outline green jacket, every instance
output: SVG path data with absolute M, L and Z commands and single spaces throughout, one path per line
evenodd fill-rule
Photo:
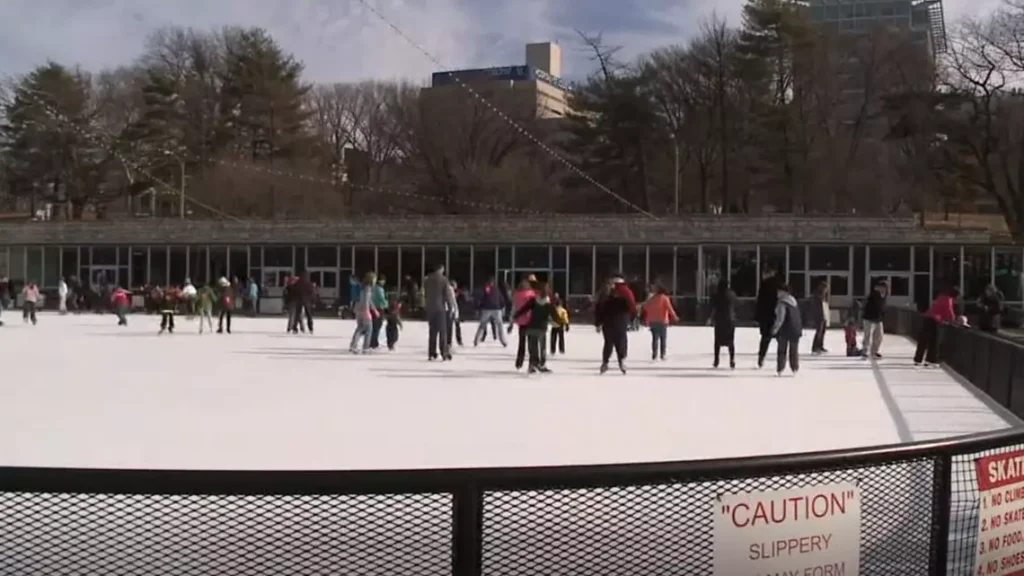
M 205 286 L 198 290 L 196 302 L 196 310 L 201 311 L 212 312 L 216 296 L 213 290 L 209 286 Z
M 383 313 L 384 311 L 388 310 L 388 299 L 386 291 L 380 283 L 374 285 L 372 292 L 373 303 L 376 308 Z

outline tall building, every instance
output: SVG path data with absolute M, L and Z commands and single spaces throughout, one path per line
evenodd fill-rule
M 942 0 L 809 0 L 810 21 L 830 27 L 841 33 L 866 32 L 880 25 L 889 26 L 909 31 L 914 42 L 925 47 L 932 56 L 946 52 L 946 38 Z
M 571 88 L 561 79 L 562 59 L 560 46 L 555 43 L 545 42 L 526 45 L 525 64 L 490 68 L 461 70 L 433 73 L 430 87 L 421 92 L 421 100 L 428 110 L 444 101 L 451 104 L 469 96 L 460 83 L 467 85 L 502 111 L 517 116 L 533 114 L 540 118 L 563 118 L 568 110 L 568 98 Z

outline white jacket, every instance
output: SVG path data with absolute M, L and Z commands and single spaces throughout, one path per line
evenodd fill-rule
M 62 299 L 68 295 L 68 286 L 62 279 L 59 284 L 58 290 L 58 294 Z

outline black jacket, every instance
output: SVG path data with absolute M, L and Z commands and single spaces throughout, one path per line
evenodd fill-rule
M 755 319 L 760 326 L 769 326 L 773 325 L 775 318 L 776 307 L 778 303 L 778 289 L 781 283 L 776 275 L 762 280 L 756 302 Z
M 878 322 L 884 319 L 886 304 L 886 297 L 881 294 L 878 290 L 873 289 L 870 294 L 863 310 L 862 316 L 863 320 L 867 321 Z
M 526 327 L 527 331 L 533 330 L 546 331 L 549 325 L 549 321 L 557 320 L 557 313 L 554 305 L 549 301 L 542 303 L 535 298 L 531 298 L 518 310 L 514 314 L 513 319 L 517 319 L 527 313 L 531 314 L 529 323 Z
M 1001 323 L 1001 315 L 1002 303 L 1001 298 L 997 295 L 989 296 L 984 294 L 979 301 L 982 308 L 981 314 L 979 320 L 979 328 L 985 331 L 992 332 L 997 331 Z

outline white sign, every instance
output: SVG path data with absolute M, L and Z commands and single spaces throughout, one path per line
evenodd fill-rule
M 1024 574 L 1024 450 L 980 458 L 975 463 L 978 484 L 980 493 L 979 503 L 977 549 L 974 575 L 979 576 L 1011 576 Z
M 851 482 L 796 489 L 721 495 L 715 503 L 714 574 L 721 576 L 855 576 L 859 574 L 861 495 L 858 487 Z

